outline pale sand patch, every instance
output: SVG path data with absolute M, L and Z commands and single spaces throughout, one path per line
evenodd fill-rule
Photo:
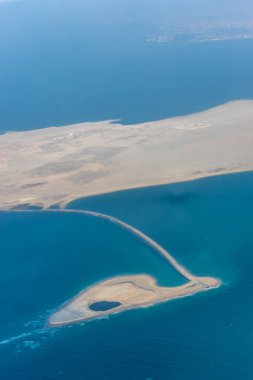
M 94 123 L 83 123 L 61 127 L 53 127 L 34 131 L 8 133 L 0 136 L 0 209 L 8 209 L 15 205 L 26 203 L 37 204 L 46 207 L 56 203 L 63 205 L 70 201 L 81 197 L 126 189 L 176 182 L 225 173 L 253 170 L 253 100 L 233 102 L 202 112 L 186 116 L 133 125 L 113 124 L 109 121 Z
M 198 292 L 214 288 L 219 286 L 219 280 L 209 277 L 196 277 L 196 281 L 190 281 L 180 286 L 174 287 L 161 287 L 157 285 L 154 278 L 148 275 L 137 275 L 117 277 L 99 283 L 85 290 L 63 306 L 49 317 L 48 321 L 48 325 L 52 327 L 61 326 L 104 316 L 116 313 L 165 301 L 194 294 Z M 94 311 L 89 307 L 94 303 L 103 301 L 120 302 L 120 306 L 104 311 Z

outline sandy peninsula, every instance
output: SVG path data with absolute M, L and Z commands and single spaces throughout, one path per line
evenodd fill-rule
M 94 123 L 83 123 L 61 127 L 54 127 L 32 131 L 7 133 L 0 136 L 0 209 L 9 209 L 15 206 L 28 203 L 48 207 L 54 204 L 64 205 L 70 201 L 80 197 L 147 186 L 183 181 L 218 174 L 253 170 L 253 156 L 252 152 L 253 140 L 253 100 L 235 101 L 200 113 L 134 125 L 122 125 L 118 122 L 105 121 Z

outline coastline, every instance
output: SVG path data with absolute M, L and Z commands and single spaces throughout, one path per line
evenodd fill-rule
M 112 216 L 91 211 L 64 209 L 67 204 L 79 198 L 125 190 L 182 182 L 218 175 L 243 172 L 253 170 L 253 158 L 252 154 L 253 132 L 251 126 L 253 119 L 253 100 L 231 102 L 221 106 L 196 114 L 147 123 L 124 126 L 110 121 L 88 123 L 23 132 L 12 132 L 0 136 L 0 174 L 2 182 L 0 186 L 0 210 L 9 212 L 76 212 L 101 217 L 126 229 L 137 236 L 165 258 L 188 282 L 182 286 L 171 288 L 157 286 L 153 277 L 143 275 L 143 286 L 138 285 L 140 275 L 136 275 L 134 290 L 121 288 L 121 277 L 113 278 L 88 288 L 70 300 L 52 315 L 63 313 L 82 296 L 87 304 L 81 305 L 86 314 L 77 319 L 60 320 L 53 322 L 49 317 L 48 326 L 55 326 L 78 322 L 139 307 L 143 307 L 218 287 L 222 284 L 219 279 L 196 277 L 180 264 L 160 245 L 132 226 Z M 85 297 L 87 292 L 98 288 L 98 292 L 94 296 L 93 301 L 104 301 L 99 298 L 106 288 L 107 281 L 116 282 L 117 288 L 125 297 L 123 305 L 105 312 L 96 312 L 91 315 Z M 17 208 L 28 205 L 42 207 L 41 210 L 21 210 Z M 150 280 L 154 281 L 151 289 L 156 295 L 150 298 L 149 289 L 146 285 Z M 61 209 L 47 209 L 58 205 Z M 116 301 L 115 292 L 110 300 Z M 127 276 L 127 282 L 131 283 L 131 276 Z M 143 297 L 138 301 L 141 293 Z
M 122 125 L 111 121 L 87 123 L 22 132 L 11 132 L 0 136 L 0 209 L 9 209 L 13 207 L 28 204 L 47 208 L 56 204 L 63 207 L 72 201 L 83 197 L 151 186 L 175 183 L 223 174 L 236 173 L 253 170 L 253 158 L 252 154 L 253 132 L 251 127 L 253 119 L 253 100 L 231 102 L 200 113 L 153 122 L 130 125 Z

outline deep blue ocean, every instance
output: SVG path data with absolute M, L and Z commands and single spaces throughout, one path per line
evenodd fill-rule
M 251 329 L 253 314 L 252 294 L 253 290 L 252 272 L 253 258 L 252 222 L 253 208 L 253 172 L 241 174 L 228 175 L 178 184 L 126 191 L 83 199 L 72 203 L 68 207 L 100 211 L 113 215 L 139 228 L 165 247 L 181 262 L 195 274 L 219 277 L 223 283 L 221 287 L 212 291 L 146 308 L 138 309 L 77 325 L 55 329 L 45 328 L 45 321 L 51 312 L 88 285 L 117 274 L 148 273 L 156 277 L 159 284 L 176 285 L 182 280 L 156 252 L 132 235 L 107 221 L 84 215 L 52 213 L 0 213 L 1 290 L 0 337 L 0 366 L 1 380 L 30 379 L 101 379 L 165 380 L 169 379 L 192 380 L 200 379 L 249 380 L 253 378 L 253 334 Z

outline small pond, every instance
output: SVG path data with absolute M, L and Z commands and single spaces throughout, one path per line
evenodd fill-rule
M 94 311 L 104 311 L 109 310 L 116 307 L 120 306 L 121 304 L 120 302 L 112 301 L 100 301 L 98 302 L 94 302 L 93 304 L 89 305 L 89 308 Z

